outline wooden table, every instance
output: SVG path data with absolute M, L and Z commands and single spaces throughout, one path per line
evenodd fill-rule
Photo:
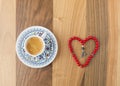
M 0 86 L 120 86 L 120 44 L 120 5 L 120 0 L 0 0 L 0 57 Z M 17 36 L 26 28 L 33 25 L 38 25 L 46 27 L 50 29 L 55 35 L 58 41 L 59 46 L 59 50 L 56 58 L 53 63 L 46 67 L 41 69 L 33 69 L 26 66 L 19 61 L 16 55 L 15 50 L 15 45 Z M 88 67 L 84 68 L 77 67 L 69 51 L 68 46 L 68 39 L 73 36 L 77 36 L 83 38 L 83 39 L 90 35 L 96 36 L 100 42 L 100 49 L 92 60 Z M 77 56 L 80 56 L 81 50 L 81 46 L 76 40 L 74 43 L 74 48 Z M 93 49 L 95 44 L 91 41 L 86 44 L 86 51 L 89 55 Z M 78 58 L 83 64 L 85 61 L 87 56 L 84 58 Z

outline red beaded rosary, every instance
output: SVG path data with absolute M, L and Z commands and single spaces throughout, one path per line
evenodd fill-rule
M 69 40 L 69 44 L 68 45 L 71 53 L 74 59 L 78 66 L 83 67 L 81 68 L 88 66 L 88 65 L 93 57 L 95 55 L 99 48 L 99 42 L 97 38 L 92 36 L 88 36 L 88 37 L 84 39 L 84 40 L 78 37 L 71 37 Z M 76 55 L 73 49 L 72 44 L 72 42 L 75 40 L 79 41 L 82 45 L 82 56 L 85 56 L 86 54 L 84 50 L 85 50 L 84 45 L 87 41 L 92 40 L 95 42 L 95 47 L 91 54 L 89 55 L 85 63 L 83 64 L 81 64 Z

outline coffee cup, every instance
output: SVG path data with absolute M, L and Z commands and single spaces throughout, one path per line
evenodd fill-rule
M 25 40 L 25 44 L 24 47 L 25 45 L 25 50 L 29 55 L 35 57 L 33 56 L 37 56 L 43 53 L 45 49 L 45 44 L 44 39 L 46 35 L 46 33 L 44 33 L 40 36 L 36 35 L 33 35 L 29 37 Z

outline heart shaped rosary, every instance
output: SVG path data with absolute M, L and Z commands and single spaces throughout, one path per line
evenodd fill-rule
M 73 58 L 74 58 L 75 61 L 78 66 L 82 68 L 88 66 L 91 60 L 94 56 L 98 50 L 99 48 L 99 42 L 97 38 L 93 36 L 88 36 L 88 37 L 84 39 L 84 40 L 78 37 L 72 37 L 69 39 L 69 43 L 68 46 Z M 95 42 L 95 47 L 91 54 L 89 55 L 85 63 L 83 64 L 81 64 L 81 63 L 78 59 L 74 51 L 72 46 L 72 42 L 76 40 L 79 41 L 82 45 L 82 56 L 81 54 L 82 57 L 86 55 L 85 51 L 85 47 L 84 46 L 87 41 L 92 40 Z

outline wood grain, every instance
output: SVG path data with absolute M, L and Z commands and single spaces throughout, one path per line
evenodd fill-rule
M 15 48 L 16 34 L 15 34 L 16 32 L 15 25 L 16 7 L 15 0 L 0 0 L 0 86 L 16 86 L 16 59 Z
M 116 33 L 115 33 L 116 35 L 114 36 L 114 41 L 118 43 L 116 43 L 116 47 L 115 48 L 117 48 L 115 50 L 116 51 L 114 54 L 117 56 L 114 62 L 114 66 L 113 67 L 115 66 L 116 63 L 115 63 L 115 61 L 117 61 L 117 66 L 115 67 L 117 69 L 116 76 L 113 76 L 116 77 L 116 80 L 114 82 L 117 82 L 115 83 L 116 86 L 119 86 L 120 85 L 120 0 L 116 0 L 116 1 L 114 1 L 114 5 L 111 6 L 117 7 L 117 10 L 115 11 L 115 14 L 114 14 L 116 17 L 115 19 L 116 19 L 116 21 L 115 22 L 117 22 L 117 27 L 116 26 L 114 26 L 115 30 Z M 113 10 L 109 12 L 113 13 Z M 112 74 L 115 74 L 115 72 L 112 73 Z M 113 23 L 113 21 L 110 22 Z M 117 2 L 115 3 L 115 2 Z M 116 15 L 116 14 L 118 14 Z M 117 20 L 117 19 L 119 19 Z M 112 27 L 111 28 L 112 29 Z M 116 38 L 118 38 L 116 39 Z M 116 52 L 118 52 L 116 53 Z M 111 2 L 112 3 L 112 2 Z M 111 32 L 112 33 L 112 32 Z M 116 50 L 117 49 L 117 50 Z M 117 55 L 116 54 L 117 54 Z
M 16 17 L 17 25 L 16 23 L 17 31 L 17 36 L 19 35 L 21 31 L 25 29 L 27 27 L 34 25 L 38 25 L 43 26 L 51 29 L 49 30 L 52 30 L 52 19 L 53 13 L 52 15 L 53 11 L 52 4 L 52 0 L 17 0 L 17 4 L 16 2 L 17 8 L 16 7 L 17 11 Z M 17 82 L 17 86 L 51 86 L 52 84 L 52 65 L 50 65 L 44 68 L 40 69 L 33 69 L 28 67 L 24 65 L 17 59 L 17 64 L 16 62 L 17 66 L 16 68 L 17 72 L 17 78 L 16 76 Z
M 106 84 L 107 70 L 108 54 L 108 28 L 109 30 L 108 25 L 108 1 L 106 0 L 87 0 L 87 10 L 86 8 L 87 14 L 86 20 L 87 22 L 87 32 L 86 30 L 87 34 L 85 35 L 93 35 L 97 37 L 100 42 L 100 48 L 95 57 L 92 61 L 90 66 L 87 68 L 86 68 L 84 84 L 86 86 L 105 86 Z M 91 45 L 90 43 L 90 47 L 94 45 L 93 44 Z M 92 76 L 92 80 L 91 78 Z
M 0 86 L 120 86 L 120 32 L 120 0 L 0 0 L 0 57 Z M 15 42 L 17 37 L 20 33 L 22 31 L 27 27 L 31 26 L 33 25 L 39 25 L 44 26 L 50 29 L 56 36 L 58 41 L 59 47 L 59 51 L 55 60 L 54 60 L 53 64 L 46 67 L 42 69 L 33 69 L 28 67 L 24 65 L 16 58 L 15 51 Z M 77 36 L 83 38 L 83 39 L 89 35 L 97 36 L 100 42 L 100 49 L 95 56 L 88 67 L 82 69 L 82 68 L 77 67 L 70 53 L 67 45 L 68 43 L 68 39 L 72 36 Z M 74 44 L 74 48 L 77 55 L 83 64 L 85 61 L 87 56 L 84 58 L 80 58 L 81 50 L 81 45 L 76 41 L 72 44 Z M 95 45 L 91 41 L 86 44 L 86 51 L 89 55 Z M 14 28 L 16 24 L 16 29 Z M 15 19 L 16 16 L 16 21 Z M 53 24 L 52 22 L 53 19 Z
M 54 8 L 53 15 L 53 31 L 57 36 L 59 44 L 59 52 L 57 57 L 53 64 L 53 73 L 52 71 L 53 77 L 53 86 L 64 86 L 62 85 L 69 86 L 119 86 L 120 84 L 120 73 L 119 75 L 120 69 L 120 63 L 119 59 L 120 55 L 119 53 L 120 49 L 119 43 L 120 45 L 120 35 L 119 37 L 120 27 L 119 23 L 120 17 L 119 18 L 120 12 L 120 1 L 118 0 L 67 0 L 54 0 L 53 5 L 53 10 Z M 88 35 L 92 35 L 97 37 L 99 39 L 100 43 L 100 48 L 99 50 L 92 61 L 88 67 L 82 69 L 78 67 L 77 67 L 70 54 L 68 48 L 67 43 L 68 45 L 68 39 L 72 36 L 78 36 L 82 38 L 84 38 L 88 36 Z M 79 57 L 80 51 L 80 44 L 75 42 L 74 47 L 76 53 Z M 87 50 L 86 50 L 88 53 L 91 52 L 94 46 L 92 42 L 88 42 L 87 45 Z M 82 59 L 80 59 L 82 63 L 83 62 L 84 62 L 86 58 Z
M 79 36 L 77 37 L 85 38 L 86 36 L 86 28 L 87 30 L 86 23 L 86 0 L 54 0 L 53 5 L 53 10 L 54 8 L 53 15 L 53 31 L 56 35 L 58 39 L 59 47 L 59 51 L 58 55 L 56 59 L 53 63 L 53 73 L 52 71 L 53 77 L 53 82 L 52 80 L 53 86 L 84 86 L 82 82 L 84 81 L 85 73 L 85 69 L 82 69 L 76 66 L 76 65 L 72 58 L 68 48 L 68 39 L 73 36 Z M 77 52 L 75 53 L 79 56 L 80 56 L 80 52 L 81 48 L 79 43 L 78 45 L 78 42 L 75 42 L 75 44 L 74 48 L 75 48 Z M 84 60 L 85 59 L 82 59 L 82 63 Z
M 120 7 L 120 1 L 118 0 L 111 0 L 113 1 L 109 1 L 108 4 L 108 10 L 109 16 L 108 14 L 109 22 L 109 29 L 108 33 L 109 32 L 108 47 L 109 48 L 108 51 L 109 54 L 108 55 L 109 58 L 108 63 L 107 78 L 107 82 L 106 86 L 119 86 L 120 84 L 120 74 L 119 76 L 120 70 L 119 71 L 120 67 L 119 69 L 120 61 L 119 60 L 120 54 L 120 48 L 119 43 L 120 45 L 120 38 L 119 34 L 120 30 L 119 21 L 120 14 L 119 16 L 120 9 L 119 11 Z

